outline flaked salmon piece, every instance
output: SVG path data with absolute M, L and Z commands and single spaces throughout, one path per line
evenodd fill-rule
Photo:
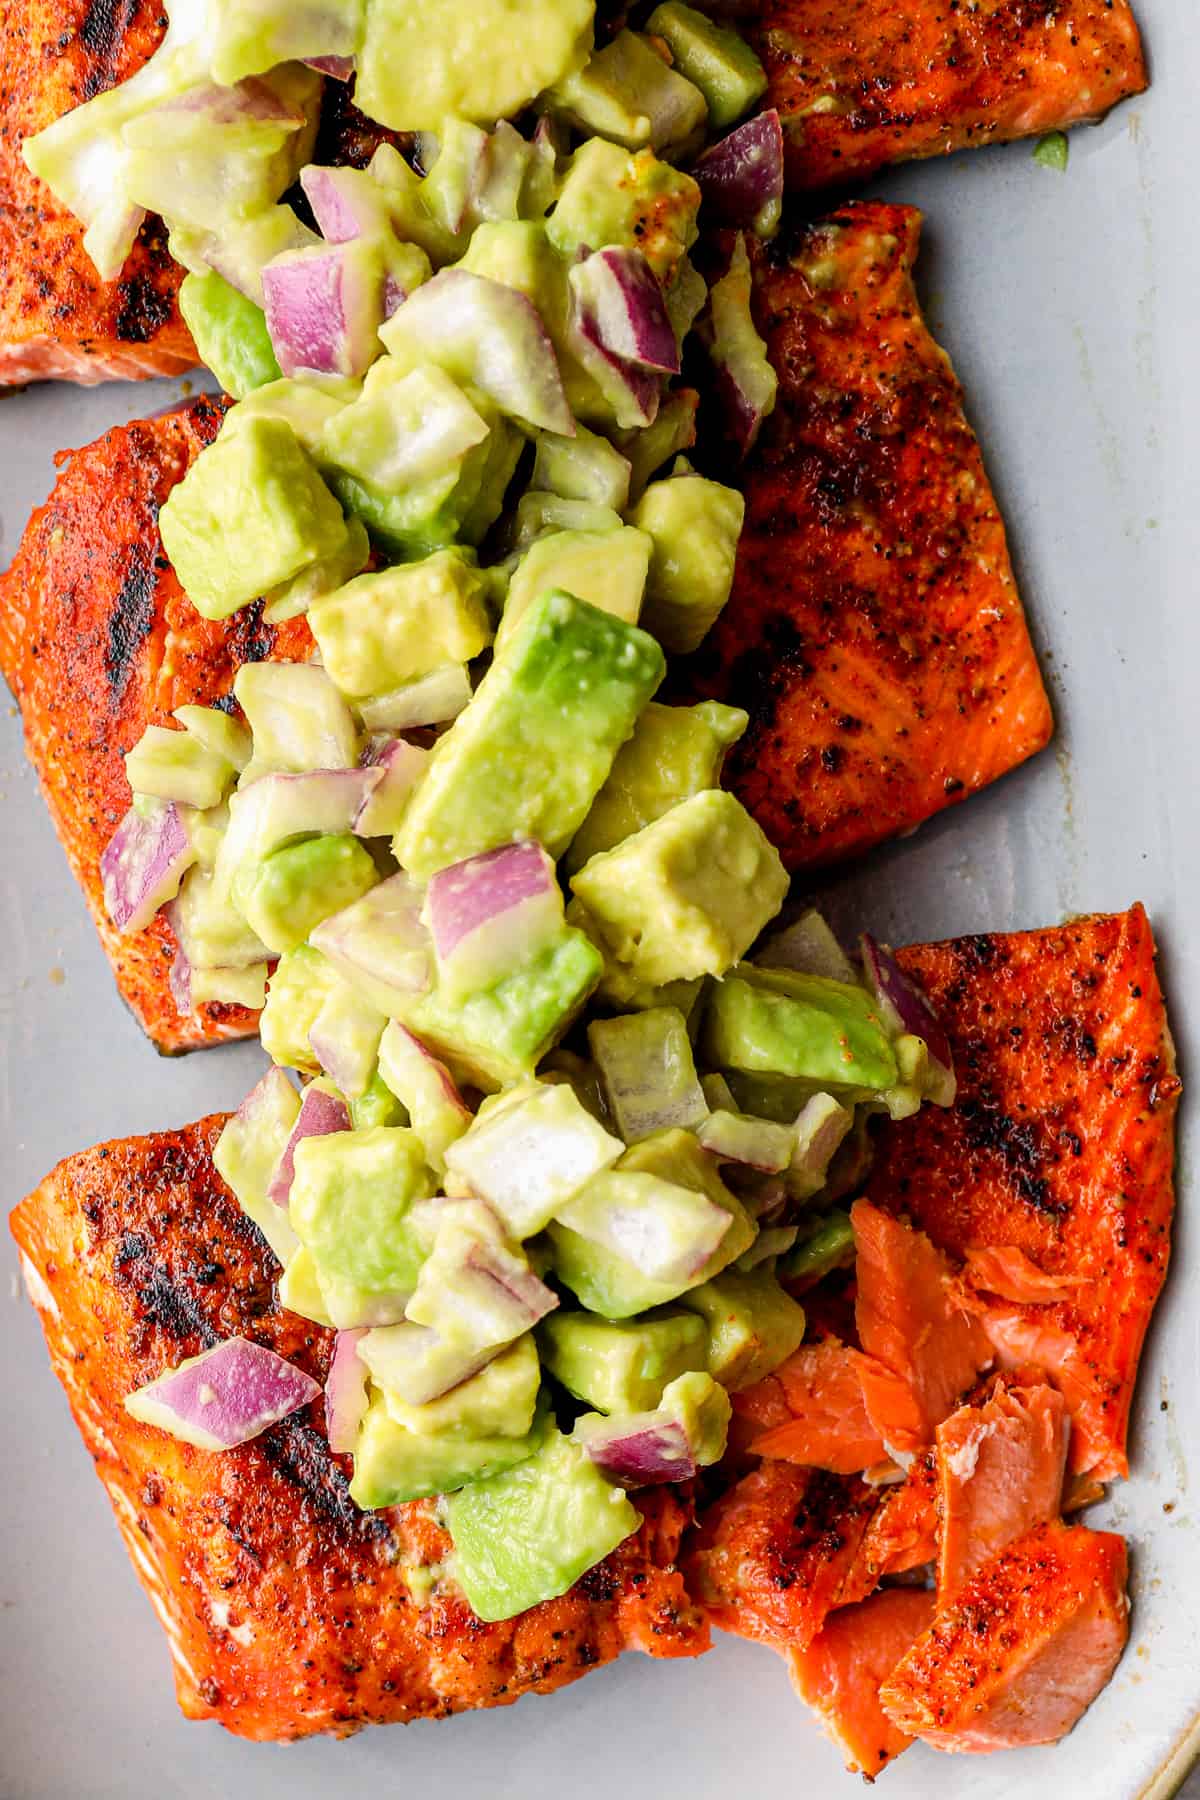
M 880 1504 L 880 1492 L 859 1481 L 780 1461 L 768 1461 L 725 1493 L 707 1510 L 684 1556 L 683 1569 L 688 1588 L 711 1622 L 722 1629 L 781 1648 L 808 1646 L 834 1608 L 865 1598 L 878 1581 L 859 1556 L 869 1521 Z
M 830 1337 L 821 1342 L 804 1345 L 766 1379 L 733 1398 L 734 1412 L 742 1420 L 759 1420 L 764 1428 L 748 1443 L 749 1453 L 811 1465 L 842 1474 L 857 1473 L 885 1460 L 886 1450 L 866 1411 L 856 1353 Z
M 1037 1525 L 1060 1515 L 1070 1422 L 1062 1395 L 1045 1382 L 1030 1386 L 998 1381 L 982 1404 L 964 1406 L 937 1426 L 936 1449 L 939 1483 L 940 1548 L 938 1566 L 938 1606 L 952 1603 L 973 1574 L 990 1558 Z
M 950 1261 L 921 1230 L 861 1199 L 850 1209 L 857 1247 L 857 1327 L 864 1354 L 856 1359 L 867 1414 L 882 1440 L 892 1449 L 911 1454 L 932 1442 L 935 1430 L 993 1356 L 989 1343 L 977 1319 L 960 1302 Z
M 942 1250 L 959 1260 L 981 1243 L 1016 1247 L 1045 1275 L 1080 1280 L 1068 1295 L 1054 1301 L 992 1303 L 978 1294 L 993 1346 L 1007 1366 L 1036 1365 L 1060 1388 L 1074 1417 L 1068 1466 L 1101 1482 L 1126 1473 L 1127 1420 L 1142 1342 L 1167 1270 L 1173 1201 L 1174 1120 L 1180 1091 L 1149 921 L 1140 904 L 1123 914 L 1089 916 L 1043 931 L 969 938 L 903 950 L 900 962 L 928 993 L 952 1041 L 958 1077 L 958 1100 L 950 1110 L 927 1108 L 909 1121 L 883 1123 L 866 1192 L 873 1207 L 911 1219 Z
M 773 244 L 755 250 L 756 311 L 779 382 L 779 398 L 745 475 L 747 509 L 731 599 L 704 644 L 676 679 L 680 690 L 742 705 L 752 723 L 727 760 L 727 779 L 794 870 L 836 861 L 914 827 L 1014 768 L 1046 744 L 1052 729 L 1050 710 L 1012 574 L 1004 528 L 949 360 L 927 331 L 912 283 L 922 215 L 911 207 L 859 201 L 818 222 L 790 221 Z
M 864 1591 L 869 1592 L 886 1577 L 904 1574 L 932 1563 L 938 1553 L 937 1470 L 933 1450 L 927 1450 L 914 1457 L 904 1482 L 885 1489 L 863 1535 L 858 1557 L 861 1573 L 857 1585 L 868 1584 Z
M 816 1714 L 827 1734 L 845 1758 L 849 1773 L 861 1773 L 870 1781 L 914 1740 L 889 1720 L 879 1701 L 879 1688 L 933 1618 L 934 1596 L 926 1590 L 896 1587 L 835 1611 L 808 1648 L 788 1650 L 787 1660 L 794 1689 Z
M 428 1501 L 362 1514 L 349 1499 L 345 1460 L 330 1453 L 320 1401 L 237 1449 L 213 1456 L 135 1421 L 124 1411 L 124 1396 L 168 1367 L 226 1337 L 246 1334 L 324 1381 L 334 1335 L 279 1307 L 274 1258 L 213 1169 L 211 1152 L 224 1120 L 213 1116 L 178 1131 L 110 1143 L 66 1159 L 12 1215 L 12 1226 L 53 1362 L 134 1564 L 169 1639 L 179 1705 L 189 1718 L 214 1719 L 246 1739 L 284 1740 L 510 1703 L 528 1692 L 551 1692 L 634 1645 L 656 1656 L 691 1656 L 708 1648 L 708 1630 L 674 1565 L 687 1506 L 672 1490 L 642 1495 L 643 1527 L 564 1596 L 501 1624 L 479 1622 L 443 1566 L 451 1546 Z M 412 1598 L 432 1583 L 427 1604 Z
M 975 1753 L 1058 1741 L 1073 1727 L 1111 1677 L 1128 1637 L 1126 1542 L 1121 1537 L 1055 1521 L 1038 1526 L 976 1571 L 952 1605 L 942 1608 L 880 1689 L 886 1716 L 902 1731 L 941 1750 Z
M 770 83 L 768 103 L 778 108 L 785 124 L 788 182 L 795 188 L 816 188 L 869 178 L 892 163 L 1029 136 L 1099 118 L 1122 99 L 1146 89 L 1147 77 L 1138 28 L 1127 0 L 1078 0 L 1068 9 L 1051 0 L 988 0 L 985 5 L 947 6 L 924 0 L 899 12 L 864 0 L 764 0 L 742 24 L 764 59 Z
M 1071 1297 L 1073 1290 L 1085 1284 L 1087 1277 L 1064 1274 L 1051 1274 L 1039 1269 L 1022 1249 L 1016 1246 L 983 1246 L 966 1250 L 964 1275 L 969 1285 L 1004 1299 L 1019 1302 L 1042 1303 Z
M 303 660 L 312 653 L 312 637 L 303 618 L 274 628 L 263 623 L 261 602 L 220 624 L 204 620 L 186 598 L 162 551 L 156 517 L 168 493 L 219 428 L 224 404 L 201 397 L 161 417 L 114 428 L 87 449 L 60 456 L 61 472 L 49 500 L 33 514 L 11 567 L 0 580 L 0 667 L 22 711 L 27 748 L 73 873 L 82 888 L 124 1000 L 160 1050 L 176 1052 L 256 1032 L 257 1015 L 238 1006 L 209 1002 L 188 1018 L 179 1014 L 168 983 L 176 939 L 161 916 L 144 932 L 121 937 L 106 918 L 99 869 L 100 855 L 131 801 L 122 757 L 150 723 L 170 723 L 172 710 L 185 703 L 210 704 L 228 697 L 239 665 L 271 658 Z

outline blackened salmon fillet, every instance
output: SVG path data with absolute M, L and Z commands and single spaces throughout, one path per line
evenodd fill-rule
M 275 1260 L 214 1170 L 210 1154 L 224 1120 L 213 1116 L 181 1130 L 110 1143 L 66 1159 L 12 1215 L 12 1227 L 53 1362 L 134 1564 L 168 1637 L 179 1704 L 189 1719 L 213 1719 L 250 1740 L 285 1740 L 509 1704 L 527 1693 L 553 1691 L 632 1647 L 659 1657 L 695 1656 L 709 1647 L 708 1629 L 674 1564 L 688 1510 L 670 1489 L 641 1495 L 642 1528 L 563 1596 L 503 1623 L 483 1624 L 441 1568 L 451 1546 L 428 1501 L 362 1514 L 349 1499 L 346 1461 L 328 1449 L 320 1400 L 237 1450 L 207 1454 L 129 1417 L 125 1395 L 180 1360 L 234 1334 L 249 1337 L 324 1380 L 334 1336 L 278 1306 Z

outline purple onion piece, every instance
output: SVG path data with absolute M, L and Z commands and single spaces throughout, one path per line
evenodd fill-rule
M 599 344 L 613 356 L 659 373 L 678 374 L 680 369 L 679 347 L 658 280 L 644 255 L 635 248 L 610 247 L 593 254 L 571 271 L 570 280 L 582 313 L 593 322 Z
M 656 1412 L 612 1421 L 581 1419 L 574 1434 L 588 1457 L 612 1483 L 629 1488 L 688 1480 L 699 1472 L 686 1429 L 681 1423 Z
M 327 1434 L 330 1447 L 336 1454 L 353 1452 L 359 1427 L 368 1404 L 368 1371 L 358 1354 L 358 1346 L 365 1333 L 363 1328 L 337 1332 L 325 1388 L 325 1406 Z
M 427 768 L 430 752 L 401 738 L 383 737 L 373 741 L 363 756 L 363 767 L 377 775 L 353 822 L 353 831 L 360 836 L 390 836 L 398 830 L 410 799 Z
M 323 921 L 310 935 L 310 942 L 385 1015 L 395 1016 L 417 995 L 428 990 L 431 980 L 429 935 L 421 919 L 423 891 L 406 873 L 399 873 L 370 890 L 363 898 Z
M 181 115 L 202 117 L 207 127 L 235 127 L 247 124 L 275 124 L 295 130 L 303 127 L 306 121 L 304 112 L 290 104 L 265 81 L 257 77 L 248 77 L 229 87 L 210 82 L 197 83 L 149 108 L 143 117 Z
M 649 1205 L 639 1176 L 615 1170 L 596 1177 L 576 1198 L 558 1210 L 557 1219 L 567 1228 L 623 1258 L 650 1279 L 666 1282 L 689 1282 L 703 1270 L 724 1239 L 733 1221 L 730 1212 L 706 1195 L 665 1181 L 655 1192 Z
M 379 184 L 364 170 L 310 164 L 301 171 L 300 182 L 322 236 L 328 244 L 336 245 L 377 234 L 388 228 L 389 220 L 385 198 Z
M 208 1450 L 225 1450 L 249 1441 L 271 1426 L 312 1401 L 321 1391 L 319 1384 L 301 1370 L 261 1345 L 236 1336 L 185 1362 L 127 1397 L 124 1405 L 133 1417 L 161 1428 L 184 1441 Z
M 197 859 L 180 811 L 174 803 L 167 803 L 147 817 L 130 808 L 100 857 L 100 870 L 105 904 L 110 920 L 121 934 L 131 934 L 145 929 L 159 910 L 178 893 L 183 876 Z
M 303 59 L 305 65 L 333 79 L 343 82 L 348 82 L 353 78 L 356 68 L 356 58 L 351 55 L 322 55 Z
M 539 843 L 528 840 L 485 852 L 433 875 L 427 889 L 426 912 L 440 972 L 461 990 L 485 987 L 517 961 L 525 959 L 562 928 L 562 896 L 553 861 Z
M 384 317 L 382 263 L 358 239 L 346 244 L 333 244 L 283 252 L 262 269 L 264 309 L 272 344 L 283 375 L 291 377 L 304 372 L 360 377 L 379 354 L 378 331 Z
M 329 1135 L 350 1130 L 350 1117 L 344 1102 L 312 1084 L 304 1091 L 299 1114 L 268 1187 L 267 1197 L 282 1208 L 287 1208 L 294 1175 L 295 1150 L 299 1142 L 308 1137 Z
M 750 119 L 707 149 L 690 171 L 700 187 L 703 198 L 703 219 L 710 225 L 755 230 L 766 236 L 777 226 L 784 192 L 784 137 L 779 113 L 773 108 Z
M 892 953 L 866 932 L 860 938 L 865 971 L 880 1007 L 894 1030 L 910 1034 L 924 1040 L 930 1058 L 948 1072 L 953 1070 L 953 1053 L 949 1039 L 930 1003 L 916 985 L 904 974 Z

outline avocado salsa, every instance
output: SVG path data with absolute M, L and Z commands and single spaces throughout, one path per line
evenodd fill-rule
M 216 1000 L 258 1007 L 271 1067 L 221 1133 L 215 1165 L 278 1258 L 280 1303 L 336 1333 L 325 1397 L 331 1447 L 353 1459 L 352 1498 L 365 1509 L 442 1495 L 456 1578 L 480 1618 L 501 1620 L 560 1593 L 640 1525 L 631 1490 L 691 1478 L 724 1453 L 730 1398 L 791 1355 L 806 1329 L 798 1293 L 853 1253 L 844 1197 L 866 1167 L 869 1117 L 953 1100 L 953 1069 L 935 1019 L 873 940 L 852 960 L 813 912 L 754 951 L 788 894 L 780 856 L 719 775 L 748 718 L 731 706 L 661 704 L 667 654 L 694 650 L 728 600 L 744 507 L 740 493 L 691 467 L 698 394 L 683 381 L 684 355 L 704 361 L 734 450 L 745 453 L 774 404 L 774 377 L 753 320 L 744 233 L 776 230 L 783 176 L 777 117 L 749 114 L 766 87 L 760 64 L 738 35 L 674 0 L 597 44 L 591 0 L 469 0 L 432 9 L 394 0 L 295 9 L 216 0 L 199 24 L 181 3 L 150 66 L 26 144 L 30 164 L 84 219 L 97 268 L 118 271 L 146 207 L 162 212 L 187 275 L 180 302 L 201 354 L 237 402 L 159 515 L 163 543 L 190 602 L 216 621 L 265 596 L 267 620 L 307 616 L 313 660 L 241 668 L 232 712 L 191 706 L 149 730 L 125 758 L 133 802 L 103 857 L 106 904 L 120 930 L 138 931 L 165 908 L 178 944 L 172 987 L 183 1011 Z M 242 1442 L 311 1396 L 306 1376 L 222 1344 L 129 1397 L 134 1415 L 210 1450 Z M 385 142 L 365 170 L 311 162 L 322 70 L 356 78 L 356 102 L 380 124 L 415 134 L 411 158 Z M 709 221 L 727 233 L 699 260 L 689 254 Z M 100 156 L 113 173 L 102 197 L 84 175 Z

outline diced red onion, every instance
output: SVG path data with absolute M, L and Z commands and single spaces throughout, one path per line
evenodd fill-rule
M 679 347 L 659 282 L 645 256 L 637 248 L 609 247 L 593 254 L 570 270 L 570 280 L 582 315 L 593 322 L 600 345 L 612 355 L 653 371 L 676 375 L 680 369 Z
M 860 976 L 831 929 L 817 909 L 809 908 L 795 921 L 766 940 L 751 960 L 763 968 L 782 968 L 856 985 Z
M 466 708 L 473 694 L 466 665 L 448 664 L 384 694 L 359 702 L 358 710 L 368 730 L 401 731 L 451 722 Z
M 336 1453 L 348 1453 L 354 1450 L 359 1426 L 368 1404 L 368 1371 L 358 1354 L 358 1346 L 365 1334 L 365 1329 L 359 1328 L 340 1332 L 335 1336 L 334 1349 L 325 1385 L 325 1404 L 327 1435 L 330 1447 Z
M 866 932 L 860 938 L 865 972 L 885 1020 L 894 1032 L 906 1033 L 924 1040 L 930 1060 L 948 1075 L 953 1076 L 953 1053 L 949 1039 L 930 1003 L 917 986 L 905 975 L 892 953 Z
M 437 1171 L 443 1170 L 446 1149 L 469 1128 L 472 1115 L 448 1069 L 425 1045 L 398 1020 L 389 1021 L 379 1048 L 379 1071 L 385 1083 L 407 1109 L 413 1129 L 421 1139 L 429 1165 Z
M 389 348 L 403 348 L 443 366 L 458 379 L 470 382 L 491 397 L 502 412 L 533 427 L 573 437 L 575 428 L 552 343 L 533 304 L 517 289 L 461 269 L 445 269 L 415 291 L 384 327 L 384 340 Z
M 633 1488 L 692 1479 L 699 1469 L 684 1425 L 663 1413 L 654 1412 L 606 1421 L 594 1415 L 579 1421 L 573 1434 L 585 1453 L 610 1481 L 624 1487 Z
M 805 1195 L 815 1194 L 823 1186 L 830 1162 L 853 1125 L 853 1109 L 842 1106 L 827 1094 L 819 1093 L 811 1097 L 796 1119 L 794 1128 L 796 1143 L 788 1176 L 793 1187 Z
M 784 190 L 784 137 L 779 113 L 772 108 L 751 118 L 707 149 L 690 170 L 703 195 L 703 217 L 705 224 L 754 230 L 766 236 L 778 225 Z
M 130 808 L 100 857 L 100 869 L 105 905 L 112 924 L 124 935 L 144 930 L 159 910 L 177 894 L 184 875 L 197 858 L 180 810 L 174 803 L 168 803 L 146 816 Z
M 250 123 L 271 123 L 294 130 L 303 127 L 307 121 L 303 110 L 291 104 L 265 80 L 251 76 L 229 87 L 210 82 L 197 82 L 177 94 L 167 97 L 140 116 L 147 119 L 163 115 L 187 115 L 202 118 L 207 128 L 240 126 Z
M 665 1181 L 657 1181 L 653 1196 L 647 1200 L 644 1185 L 649 1177 L 612 1170 L 595 1178 L 579 1196 L 557 1212 L 558 1221 L 577 1234 L 604 1247 L 630 1263 L 650 1279 L 670 1283 L 691 1280 L 705 1267 L 732 1225 L 732 1214 L 703 1193 Z
M 656 1007 L 610 1020 L 596 1019 L 588 1029 L 589 1046 L 598 1066 L 617 1131 L 628 1145 L 634 1143 L 667 1129 L 695 1130 L 706 1117 L 709 1109 L 694 1064 L 686 1022 L 677 1008 Z
M 308 1137 L 329 1135 L 349 1130 L 351 1123 L 349 1113 L 343 1101 L 315 1085 L 311 1085 L 304 1090 L 299 1114 L 268 1187 L 268 1198 L 283 1209 L 288 1206 L 293 1179 L 295 1150 L 299 1142 Z
M 391 1016 L 430 986 L 430 938 L 421 918 L 424 891 L 407 875 L 401 872 L 371 889 L 363 898 L 318 924 L 309 940 L 384 1013 Z
M 343 82 L 348 82 L 353 78 L 356 68 L 356 58 L 351 55 L 323 55 L 301 59 L 307 66 L 333 79 Z
M 361 1341 L 359 1352 L 376 1382 L 408 1405 L 423 1405 L 442 1396 L 484 1368 L 495 1351 L 484 1354 L 449 1342 L 429 1328 L 407 1321 L 372 1330 L 369 1337 Z
M 353 831 L 361 837 L 390 836 L 398 830 L 410 799 L 427 768 L 430 752 L 401 738 L 384 737 L 370 744 L 363 758 L 363 767 L 379 771 L 379 779 L 360 807 L 353 823 Z
M 490 1102 L 469 1131 L 446 1151 L 447 1166 L 459 1180 L 491 1205 L 512 1237 L 523 1240 L 543 1230 L 560 1206 L 569 1201 L 595 1175 L 613 1166 L 625 1146 L 588 1113 L 571 1088 L 564 1085 L 539 1083 L 513 1093 L 502 1102 Z
M 718 1110 L 702 1121 L 697 1129 L 697 1137 L 702 1146 L 720 1160 L 736 1163 L 770 1174 L 778 1173 L 789 1166 L 795 1145 L 794 1133 L 791 1128 L 764 1119 Z
M 377 334 L 384 318 L 382 261 L 356 240 L 349 244 L 334 244 L 286 252 L 270 261 L 262 270 L 264 309 L 272 345 L 283 375 L 290 377 L 306 372 L 360 377 L 381 352 Z
M 499 1235 L 455 1228 L 450 1222 L 448 1236 L 440 1231 L 432 1254 L 423 1267 L 415 1293 L 407 1308 L 407 1318 L 477 1351 L 512 1342 L 558 1306 L 558 1296 L 543 1283 L 521 1254 L 510 1249 Z M 474 1212 L 489 1217 L 488 1209 L 479 1201 L 444 1202 L 448 1214 Z
M 642 429 L 654 423 L 661 402 L 662 381 L 659 375 L 613 354 L 602 341 L 596 319 L 575 300 L 572 306 L 567 331 L 569 346 L 596 383 L 613 413 L 616 424 L 621 430 Z
M 482 853 L 432 875 L 426 896 L 426 914 L 442 981 L 461 994 L 486 989 L 514 966 L 537 953 L 563 927 L 563 902 L 553 860 L 539 843 L 527 840 Z
M 128 1396 L 124 1404 L 133 1417 L 166 1430 L 179 1439 L 207 1450 L 225 1450 L 249 1441 L 311 1401 L 321 1392 L 319 1384 L 303 1371 L 265 1347 L 235 1336 L 188 1360 Z
M 752 282 L 750 266 L 742 236 L 738 235 L 728 271 L 711 289 L 708 309 L 701 323 L 701 336 L 713 364 L 715 393 L 730 438 L 743 457 L 756 444 L 762 425 L 776 403 L 778 380 L 753 319 L 751 307 Z
M 365 170 L 310 164 L 301 171 L 300 182 L 322 236 L 328 244 L 341 244 L 362 237 L 374 236 L 390 228 L 390 219 L 385 196 L 379 183 Z

